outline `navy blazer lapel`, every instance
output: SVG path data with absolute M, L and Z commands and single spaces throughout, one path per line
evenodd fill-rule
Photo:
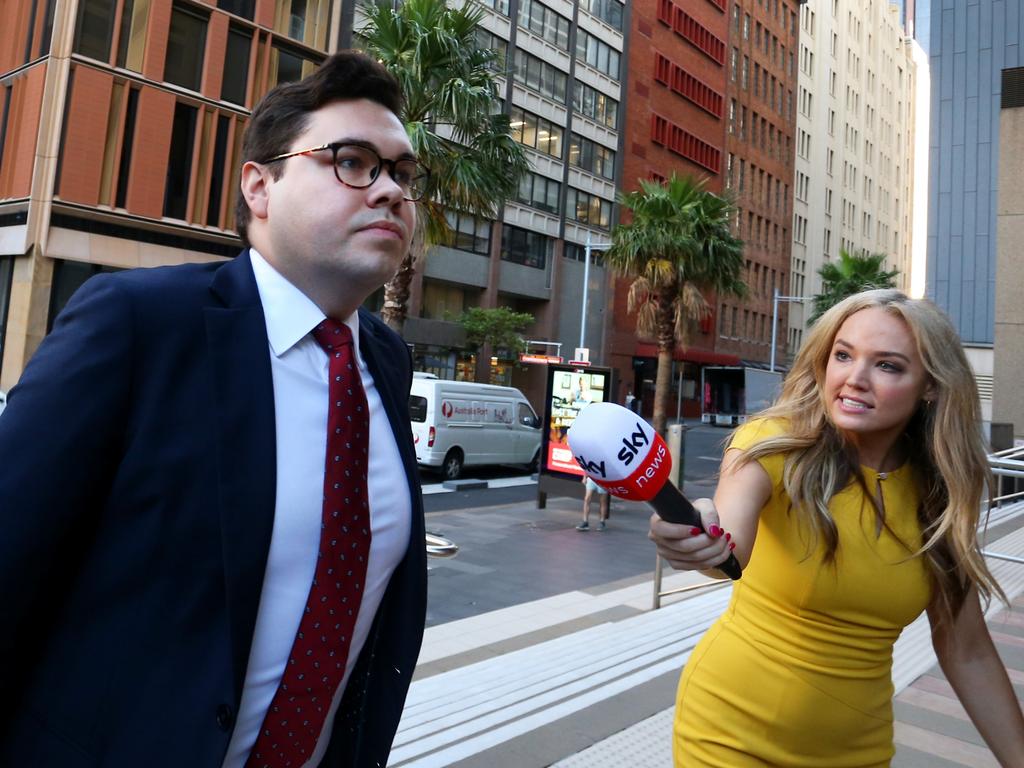
M 258 610 L 266 562 L 272 535 L 276 492 L 276 435 L 273 386 L 265 319 L 247 251 L 217 271 L 210 289 L 224 305 L 207 307 L 205 314 L 217 423 L 216 459 L 218 468 L 224 570 L 236 697 L 241 695 Z

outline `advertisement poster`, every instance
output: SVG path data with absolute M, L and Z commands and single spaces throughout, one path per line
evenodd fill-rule
M 610 397 L 611 369 L 575 368 L 552 367 L 549 371 L 549 399 L 546 410 L 548 414 L 548 431 L 544 441 L 546 445 L 544 471 L 555 472 L 580 476 L 584 474 L 575 461 L 566 439 L 566 434 L 581 409 L 591 402 L 604 402 Z

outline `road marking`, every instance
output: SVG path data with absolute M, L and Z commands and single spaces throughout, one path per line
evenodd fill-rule
M 534 485 L 538 482 L 531 476 L 517 476 L 519 477 L 502 478 L 487 480 L 488 489 L 511 487 L 526 485 Z M 453 492 L 453 489 L 444 488 L 442 483 L 422 484 L 422 491 L 423 495 L 429 495 Z

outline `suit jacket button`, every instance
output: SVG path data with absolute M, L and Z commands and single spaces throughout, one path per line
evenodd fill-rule
M 232 709 L 228 704 L 222 704 L 217 707 L 216 714 L 216 721 L 218 726 L 221 730 L 226 732 L 230 730 L 234 721 L 234 717 Z

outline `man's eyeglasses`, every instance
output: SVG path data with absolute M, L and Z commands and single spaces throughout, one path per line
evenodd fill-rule
M 269 163 L 315 152 L 329 150 L 333 153 L 333 166 L 336 177 L 343 185 L 358 189 L 366 188 L 372 185 L 379 177 L 382 167 L 386 166 L 391 177 L 401 189 L 405 200 L 418 202 L 425 194 L 430 174 L 430 170 L 417 161 L 410 159 L 393 160 L 381 158 L 377 152 L 363 145 L 340 143 L 329 143 L 319 146 L 299 151 L 281 154 L 264 162 Z

